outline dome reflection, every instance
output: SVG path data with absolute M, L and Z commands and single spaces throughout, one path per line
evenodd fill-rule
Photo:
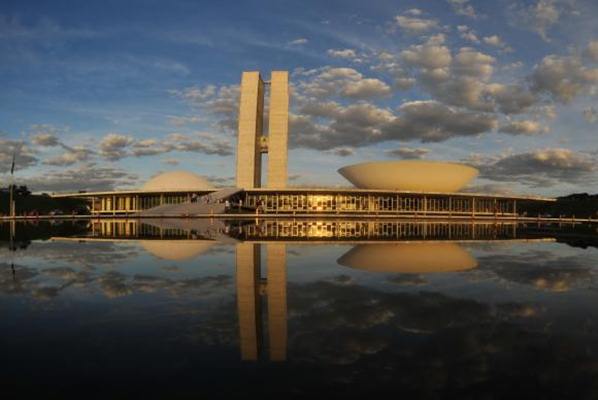
M 216 242 L 212 241 L 192 240 L 140 240 L 139 242 L 142 247 L 149 253 L 160 259 L 175 261 L 180 261 L 192 259 L 207 251 Z
M 471 254 L 454 242 L 407 242 L 403 243 L 363 244 L 354 247 L 337 260 L 338 264 L 352 268 L 375 272 L 410 273 L 433 273 L 462 271 L 475 268 L 478 264 Z

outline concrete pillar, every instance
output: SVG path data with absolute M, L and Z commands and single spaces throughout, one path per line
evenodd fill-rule
M 286 277 L 286 245 L 283 243 L 268 243 L 266 247 L 267 251 L 267 283 L 268 319 L 269 339 L 270 361 L 282 361 L 286 360 L 287 342 L 287 306 Z
M 264 84 L 258 71 L 251 72 L 243 72 L 241 84 L 238 124 L 236 183 L 237 187 L 247 189 L 261 187 L 261 137 L 263 133 L 263 96 Z
M 288 71 L 272 71 L 270 89 L 269 123 L 268 142 L 268 176 L 267 187 L 279 189 L 287 187 L 288 153 L 288 129 L 289 119 L 288 115 L 289 107 Z
M 260 245 L 244 242 L 236 245 L 236 272 L 237 300 L 240 336 L 240 340 L 241 356 L 242 360 L 257 360 L 259 355 L 261 344 L 261 304 L 259 291 L 260 269 Z

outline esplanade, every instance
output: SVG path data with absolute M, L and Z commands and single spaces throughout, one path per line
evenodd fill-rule
M 518 216 L 518 203 L 556 201 L 552 198 L 461 192 L 478 174 L 478 170 L 465 164 L 441 161 L 373 161 L 342 167 L 337 171 L 353 186 L 316 188 L 292 187 L 288 185 L 289 93 L 288 71 L 273 71 L 269 81 L 264 81 L 258 71 L 242 73 L 239 108 L 236 156 L 236 183 L 235 187 L 217 188 L 201 175 L 187 171 L 166 172 L 152 178 L 139 189 L 131 190 L 53 194 L 54 197 L 75 197 L 88 199 L 91 214 L 95 216 L 180 217 L 261 214 L 286 216 L 291 215 L 357 215 L 435 217 L 512 217 Z M 268 130 L 264 133 L 264 97 L 269 90 L 269 104 L 267 116 Z M 262 160 L 267 157 L 267 181 L 262 183 Z

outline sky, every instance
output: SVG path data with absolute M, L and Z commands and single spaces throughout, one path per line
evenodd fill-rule
M 291 186 L 349 186 L 336 170 L 345 165 L 374 160 L 424 159 L 462 162 L 479 168 L 480 174 L 467 190 L 479 192 L 533 194 L 554 196 L 577 192 L 598 193 L 598 3 L 594 0 L 450 0 L 420 1 L 385 0 L 219 1 L 48 1 L 2 0 L 0 10 L 0 187 L 9 184 L 11 157 L 17 148 L 16 183 L 28 185 L 35 193 L 139 187 L 150 177 L 165 171 L 188 170 L 203 175 L 219 186 L 234 185 L 238 89 L 242 71 L 259 70 L 267 81 L 272 70 L 289 70 L 291 89 L 289 173 Z

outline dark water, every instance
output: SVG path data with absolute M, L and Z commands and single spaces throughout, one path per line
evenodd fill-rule
M 1 225 L 0 264 L 0 348 L 2 356 L 0 378 L 3 394 L 9 398 L 35 392 L 47 398 L 201 398 L 212 395 L 247 397 L 251 394 L 309 398 L 318 395 L 361 397 L 385 393 L 398 397 L 437 398 L 512 398 L 514 394 L 540 398 L 598 398 L 598 233 L 595 226 L 577 227 L 353 221 L 226 221 L 173 221 L 66 223 L 15 226 L 13 239 L 8 224 Z

